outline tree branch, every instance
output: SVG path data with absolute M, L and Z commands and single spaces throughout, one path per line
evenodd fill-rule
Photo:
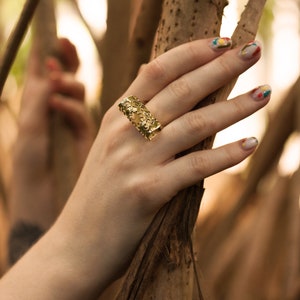
M 203 181 L 182 191 L 165 206 L 158 213 L 146 234 L 129 270 L 125 284 L 117 299 L 147 299 L 156 297 L 163 299 L 189 299 L 191 286 L 187 287 L 187 283 L 191 284 L 191 277 L 184 276 L 191 273 L 191 265 L 193 261 L 193 249 L 191 249 L 191 236 L 198 214 L 203 192 Z M 157 43 L 154 50 L 156 56 L 184 42 L 197 38 L 201 38 L 218 35 L 220 27 L 222 13 L 227 1 L 212 2 L 208 1 L 170 1 L 164 0 L 162 17 L 157 34 Z M 249 36 L 256 32 L 265 1 L 258 1 L 250 0 L 243 14 L 240 22 L 233 36 L 236 45 L 249 40 Z M 201 105 L 226 100 L 235 82 L 232 83 L 209 96 Z M 213 141 L 213 136 L 187 152 L 179 154 L 179 156 L 193 151 L 210 148 Z M 180 284 L 167 286 L 161 283 L 171 276 L 173 281 Z M 198 288 L 198 299 L 204 298 Z
M 3 56 L 1 60 L 0 71 L 0 95 L 2 94 L 3 88 L 8 75 L 12 65 L 14 61 L 20 46 L 27 31 L 30 21 L 31 21 L 38 4 L 39 4 L 39 0 L 27 0 L 24 5 L 22 12 L 19 19 L 16 24 L 14 29 L 9 38 L 8 43 Z

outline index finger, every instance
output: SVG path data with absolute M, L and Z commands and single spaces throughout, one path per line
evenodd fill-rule
M 186 43 L 172 49 L 153 60 L 144 67 L 135 81 L 134 81 L 126 92 L 126 95 L 136 95 L 144 102 L 148 101 L 161 90 L 170 83 L 184 74 L 193 70 L 211 61 L 223 53 L 228 49 L 230 49 L 232 44 L 231 39 L 227 38 L 217 38 L 211 39 L 204 39 Z

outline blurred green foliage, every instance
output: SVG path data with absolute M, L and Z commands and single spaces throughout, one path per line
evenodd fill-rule
M 25 0 L 14 0 L 6 1 L 0 0 L 0 6 L 1 24 L 0 22 L 1 30 L 1 56 L 2 56 L 8 41 L 10 35 L 13 30 L 16 23 L 21 13 Z M 26 36 L 20 48 L 15 61 L 13 65 L 11 70 L 10 75 L 14 77 L 18 85 L 22 84 L 24 77 L 24 71 L 26 64 L 27 59 L 30 46 L 30 33 L 26 35 Z
M 276 0 L 267 0 L 260 23 L 259 30 L 258 32 L 262 39 L 265 43 L 268 43 L 271 38 L 273 34 L 272 30 L 272 26 L 274 19 L 274 13 L 273 13 L 276 2 Z

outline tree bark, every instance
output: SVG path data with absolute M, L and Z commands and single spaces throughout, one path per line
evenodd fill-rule
M 200 184 L 185 190 L 180 193 L 158 213 L 146 234 L 129 270 L 125 283 L 117 299 L 149 299 L 157 297 L 160 299 L 192 299 L 193 291 L 194 273 L 193 252 L 191 238 L 192 231 L 198 214 L 198 211 L 203 191 L 201 182 Z M 200 38 L 209 34 L 199 22 L 205 21 L 206 17 L 210 20 L 215 20 L 211 30 L 217 36 L 220 29 L 222 12 L 227 2 L 223 1 L 219 6 L 209 4 L 209 1 L 164 1 L 163 10 L 162 15 L 157 34 L 157 44 L 154 46 L 155 56 L 179 44 L 187 41 L 193 38 Z M 202 298 L 200 288 L 198 286 L 199 298 Z M 201 20 L 201 15 L 207 16 Z M 186 28 L 186 24 L 192 24 Z M 202 9 L 206 9 L 204 14 Z M 165 283 L 168 279 L 168 285 Z M 185 30 L 190 27 L 191 25 L 191 29 Z
M 145 236 L 129 270 L 124 286 L 117 299 L 169 299 L 193 299 L 193 276 L 196 275 L 197 299 L 203 299 L 200 284 L 198 280 L 194 259 L 193 247 L 191 237 L 198 214 L 203 192 L 203 182 L 182 191 L 158 213 Z M 165 0 L 164 3 L 162 16 L 157 35 L 157 43 L 154 49 L 156 56 L 180 44 L 193 39 L 214 36 L 219 34 L 223 10 L 228 1 L 171 1 Z M 234 43 L 238 44 L 246 42 L 254 38 L 265 1 L 254 1 L 250 0 L 237 29 L 233 35 Z M 200 105 L 226 100 L 234 84 L 234 82 L 206 98 Z M 212 147 L 213 136 L 189 151 L 199 150 Z

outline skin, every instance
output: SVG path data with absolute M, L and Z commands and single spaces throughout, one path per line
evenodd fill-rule
M 189 111 L 207 95 L 224 85 L 242 73 L 258 61 L 260 54 L 247 59 L 239 56 L 240 49 L 213 51 L 209 45 L 212 40 L 199 40 L 178 47 L 164 54 L 144 67 L 138 76 L 125 93 L 111 108 L 106 114 L 76 186 L 59 218 L 48 232 L 7 274 L 0 283 L 0 295 L 10 299 L 96 299 L 106 286 L 121 275 L 128 265 L 146 229 L 157 211 L 168 201 L 182 189 L 206 177 L 238 163 L 253 153 L 256 147 L 246 148 L 241 140 L 216 149 L 200 151 L 175 159 L 176 154 L 198 143 L 208 136 L 250 115 L 267 104 L 269 96 L 259 101 L 247 93 L 229 101 L 211 105 L 193 112 Z M 150 142 L 145 140 L 118 109 L 118 104 L 126 95 L 137 95 L 163 125 L 163 130 Z M 38 287 L 34 284 L 38 279 Z
M 21 101 L 21 108 L 19 118 L 19 130 L 13 153 L 13 169 L 10 198 L 10 221 L 12 226 L 21 221 L 37 225 L 44 229 L 48 229 L 56 217 L 57 213 L 53 201 L 55 190 L 52 171 L 49 167 L 50 153 L 50 129 L 51 115 L 53 111 L 61 113 L 70 127 L 74 140 L 77 162 L 78 175 L 82 167 L 95 137 L 95 128 L 84 102 L 85 90 L 83 84 L 75 80 L 75 73 L 79 65 L 76 49 L 67 39 L 59 39 L 58 50 L 64 63 L 64 69 L 57 59 L 50 57 L 45 62 L 45 74 L 41 75 L 41 68 L 35 48 L 33 48 L 28 64 L 25 83 Z

